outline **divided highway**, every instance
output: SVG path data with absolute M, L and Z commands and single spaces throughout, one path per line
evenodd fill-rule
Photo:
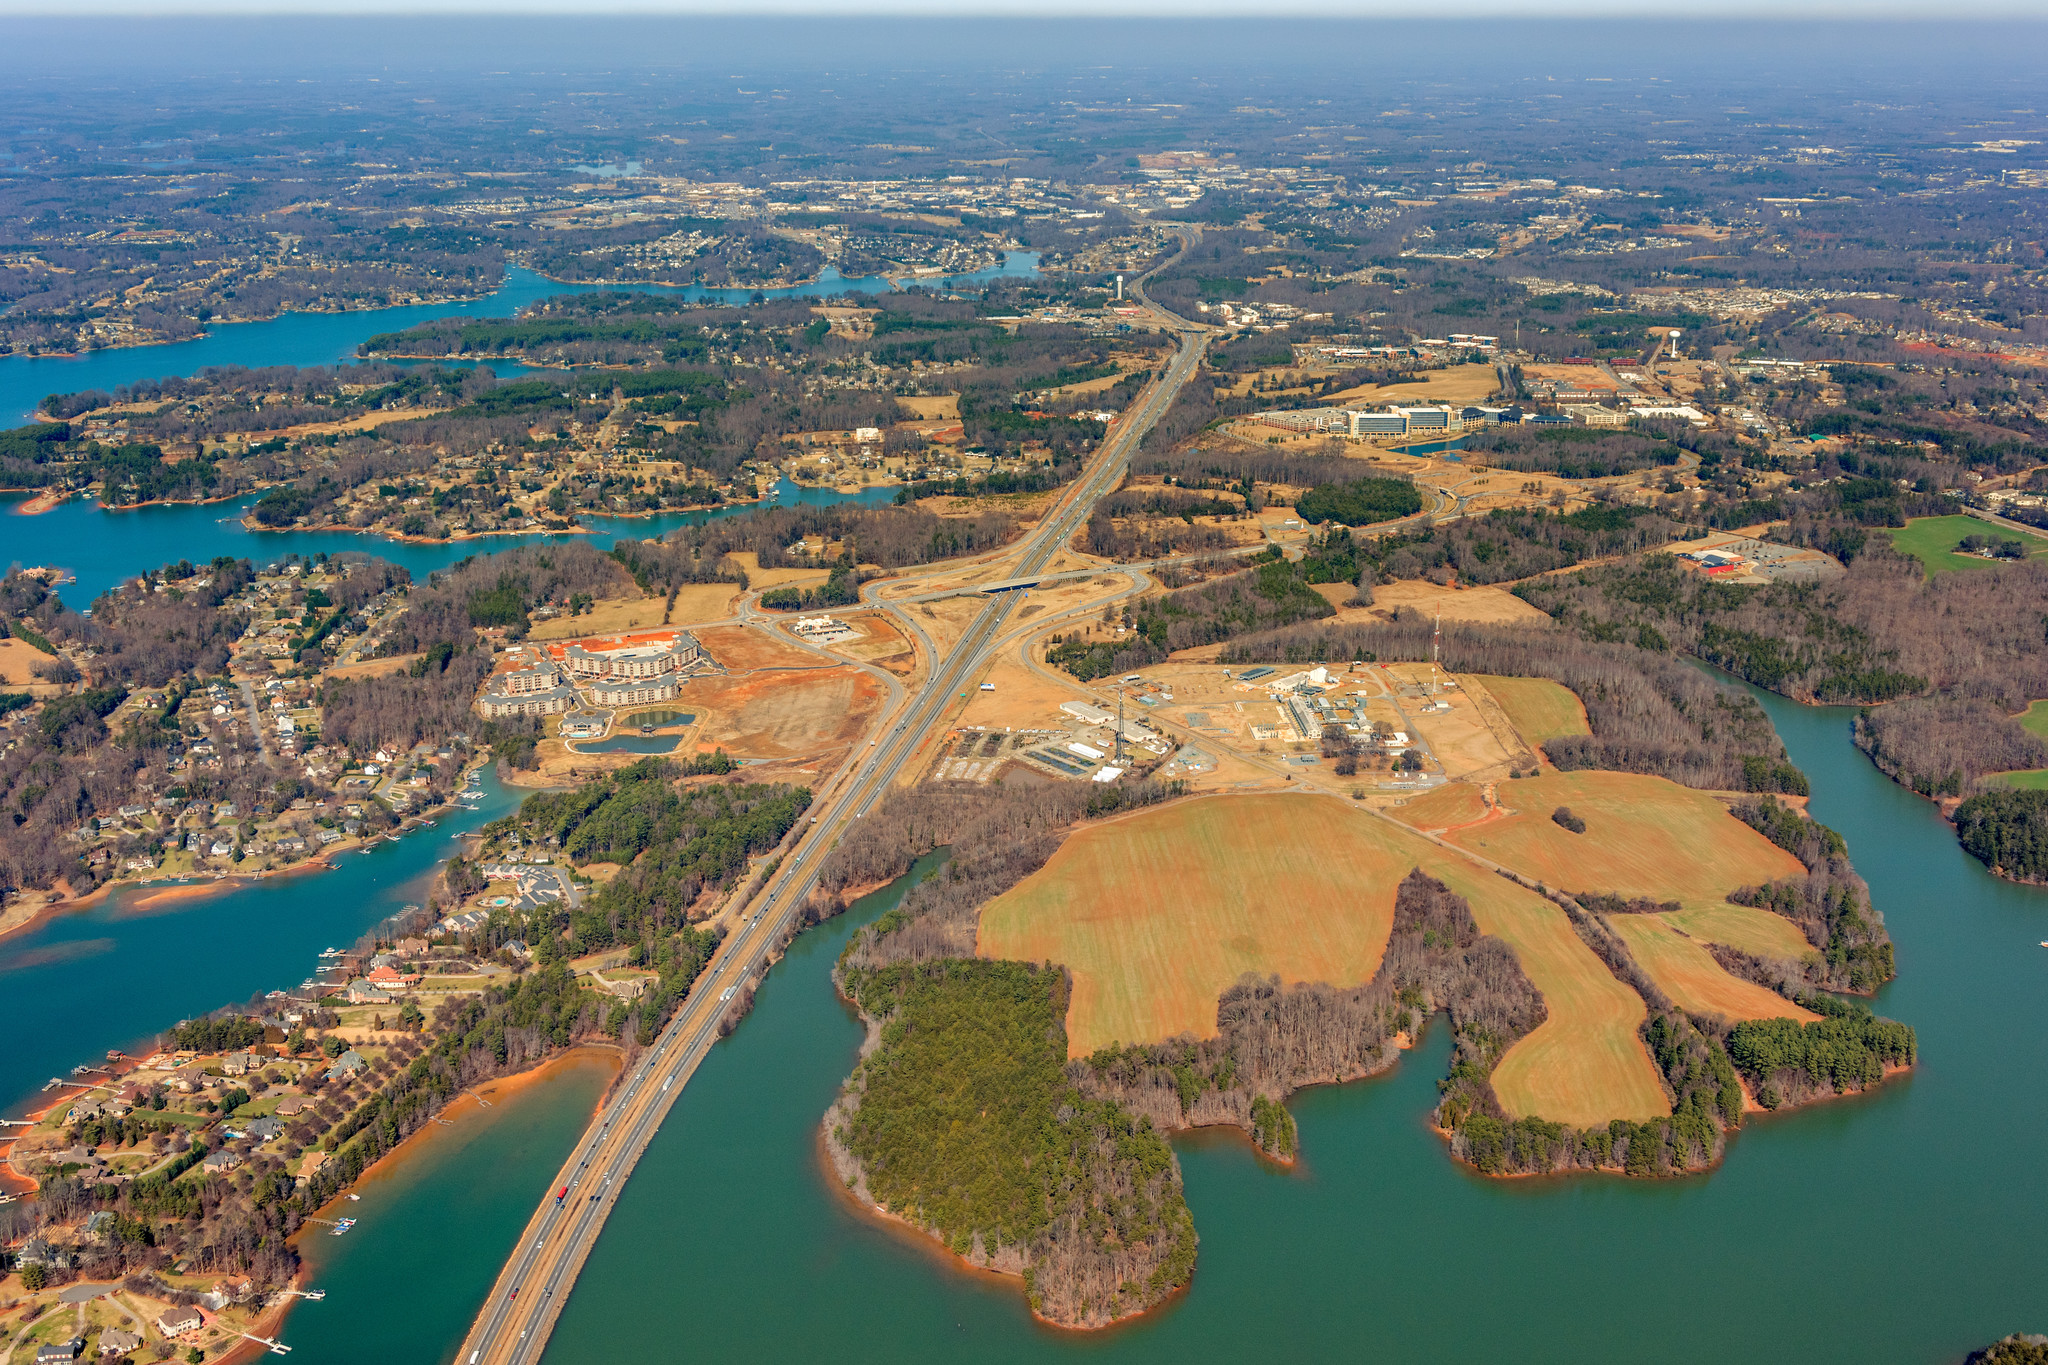
M 635 1163 L 713 1042 L 737 992 L 759 982 L 783 933 L 815 885 L 824 852 L 885 795 L 960 692 L 996 652 L 1021 593 L 995 593 L 957 643 L 941 654 L 899 603 L 885 604 L 923 644 L 928 678 L 907 702 L 885 715 L 870 745 L 853 753 L 822 791 L 782 861 L 752 901 L 740 907 L 737 924 L 673 1018 L 621 1083 L 578 1143 L 527 1226 L 462 1346 L 459 1365 L 515 1365 L 537 1359 L 585 1260 Z M 1015 577 L 1035 576 L 1068 544 L 1097 498 L 1118 485 L 1141 438 L 1165 412 L 1199 363 L 1210 332 L 1161 312 L 1159 318 L 1180 335 L 1181 344 L 1165 372 L 1148 386 L 1114 427 L 1082 476 L 1016 553 Z M 1183 239 L 1183 253 L 1196 239 L 1191 231 Z

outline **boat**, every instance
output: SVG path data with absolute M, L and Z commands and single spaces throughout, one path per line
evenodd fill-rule
M 352 1218 L 344 1218 L 337 1221 L 330 1234 L 336 1237 L 342 1235 L 355 1225 L 356 1220 Z
M 322 951 L 319 956 L 324 958 L 333 957 L 339 957 L 343 955 L 342 950 L 331 947 Z

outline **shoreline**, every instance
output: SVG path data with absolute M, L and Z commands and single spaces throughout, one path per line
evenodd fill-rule
M 1024 1272 L 1000 1270 L 980 1265 L 947 1247 L 938 1237 L 891 1210 L 860 1198 L 838 1177 L 825 1124 L 822 1120 L 814 1131 L 814 1152 L 819 1174 L 849 1212 L 930 1259 L 950 1273 L 1023 1294 Z M 1070 1325 L 1049 1319 L 1030 1306 L 1028 1295 L 1024 1295 L 1027 1312 L 1033 1325 L 1052 1334 L 1100 1339 L 1101 1335 L 1150 1323 L 1156 1315 L 1185 1298 L 1192 1283 L 1192 1274 L 1189 1280 L 1158 1301 L 1138 1311 L 1099 1325 Z
M 159 891 L 147 893 L 133 909 L 147 913 L 159 907 L 149 903 L 163 897 L 179 900 L 203 898 L 273 878 L 336 870 L 336 855 L 370 847 L 392 834 L 400 838 L 427 828 L 438 828 L 438 822 L 431 819 L 458 808 L 469 809 L 452 799 L 405 817 L 419 822 L 409 828 L 403 823 L 370 839 L 344 839 L 290 865 L 246 874 L 191 874 L 163 879 Z M 89 908 L 120 889 L 148 887 L 159 883 L 153 878 L 113 878 L 82 897 L 66 896 L 35 907 L 15 906 L 28 912 L 17 922 L 9 924 L 5 914 L 0 912 L 0 942 L 29 931 L 57 914 Z M 463 790 L 473 772 L 479 772 L 493 759 L 486 753 L 477 755 L 461 770 L 456 790 Z
M 547 1081 L 573 1067 L 602 1061 L 612 1072 L 600 1094 L 599 1104 L 625 1066 L 624 1052 L 614 1044 L 585 1042 L 525 1069 L 465 1087 L 396 1146 L 360 1173 L 352 1185 L 359 1189 L 375 1181 L 392 1179 L 409 1161 L 432 1149 L 433 1143 L 456 1135 L 436 1119 L 460 1127 L 468 1118 L 483 1117 L 489 1106 Z M 327 1217 L 349 1201 L 346 1187 L 332 1199 L 310 1211 L 287 1240 L 301 1255 L 300 1265 L 289 1284 L 292 1289 L 302 1288 L 313 1271 L 298 1243 L 303 1239 L 327 1228 L 309 1221 L 311 1217 Z M 217 1365 L 241 1365 L 265 1351 L 259 1344 L 244 1340 L 220 1357 Z M 264 1333 L 275 1338 L 288 1320 L 292 1308 L 304 1301 L 294 1297 L 274 1309 L 274 1329 Z

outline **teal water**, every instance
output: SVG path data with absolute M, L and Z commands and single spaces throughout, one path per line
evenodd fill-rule
M 684 735 L 651 735 L 627 734 L 611 736 L 601 741 L 569 744 L 568 748 L 574 753 L 590 755 L 617 752 L 623 752 L 647 755 L 671 753 L 682 743 Z
M 635 284 L 606 286 L 557 283 L 524 268 L 509 265 L 503 285 L 492 294 L 472 301 L 326 313 L 288 313 L 267 321 L 216 325 L 203 337 L 169 345 L 101 350 L 77 357 L 0 357 L 0 426 L 30 421 L 39 402 L 49 394 L 104 389 L 171 376 L 190 376 L 212 366 L 320 366 L 354 361 L 356 347 L 370 336 L 449 316 L 502 317 L 550 295 L 606 291 L 660 293 L 716 302 L 741 303 L 757 292 L 769 297 L 823 297 L 851 292 L 887 293 L 895 286 L 885 277 L 846 278 L 828 267 L 817 282 L 776 289 L 716 289 Z M 1003 266 L 945 281 L 965 288 L 997 278 L 1028 278 L 1037 275 L 1037 253 L 1007 253 Z M 525 372 L 518 364 L 494 362 L 491 367 L 502 375 Z
M 466 1102 L 454 1107 L 453 1127 L 429 1126 L 354 1186 L 360 1200 L 335 1202 L 326 1215 L 355 1217 L 359 1224 L 340 1238 L 314 1227 L 300 1241 L 308 1285 L 328 1291 L 324 1300 L 296 1304 L 279 1335 L 299 1365 L 360 1365 L 362 1361 L 421 1362 L 434 1350 L 449 1361 L 538 1201 L 580 1135 L 615 1067 L 599 1054 L 568 1058 L 540 1084 L 496 1093 L 488 1108 Z
M 1082 1356 L 1134 1361 L 1328 1360 L 1578 1362 L 1639 1358 L 1718 1365 L 1737 1360 L 1933 1365 L 2011 1331 L 2048 1328 L 2039 1257 L 2048 1194 L 2048 949 L 2048 893 L 1996 882 L 1962 852 L 1934 810 L 1883 779 L 1849 744 L 1849 711 L 1806 709 L 1763 695 L 1795 759 L 1814 780 L 1816 815 L 1843 832 L 1894 932 L 1903 973 L 1877 1007 L 1919 1027 L 1922 1067 L 1873 1094 L 1749 1123 L 1715 1173 L 1653 1183 L 1598 1176 L 1487 1182 L 1454 1165 L 1424 1122 L 1449 1053 L 1442 1024 L 1389 1076 L 1296 1097 L 1305 1161 L 1294 1174 L 1263 1166 L 1234 1138 L 1200 1135 L 1177 1144 L 1202 1245 L 1192 1289 L 1153 1319 L 1108 1334 L 1068 1335 L 1033 1325 L 1015 1285 L 958 1273 L 923 1245 L 865 1221 L 830 1187 L 816 1155 L 817 1122 L 855 1058 L 861 1030 L 830 989 L 829 967 L 859 916 L 799 938 L 742 1028 L 713 1051 L 641 1162 L 580 1279 L 546 1354 L 550 1365 L 675 1356 L 709 1359 L 874 1361 L 1053 1361 Z
M 480 777 L 484 799 L 436 815 L 437 824 L 336 858 L 334 871 L 316 870 L 236 884 L 234 889 L 145 909 L 137 904 L 165 886 L 126 888 L 84 909 L 62 913 L 0 943 L 0 998 L 17 1023 L 0 1049 L 0 1103 L 13 1113 L 51 1077 L 68 1077 L 72 1065 L 99 1062 L 108 1048 L 129 1050 L 181 1019 L 249 1000 L 252 995 L 295 987 L 316 971 L 323 948 L 347 948 L 366 930 L 410 904 L 422 904 L 438 868 L 457 848 L 454 837 L 508 813 L 525 794 L 505 788 L 488 768 Z
M 802 487 L 782 479 L 762 501 L 644 517 L 584 517 L 591 532 L 493 536 L 438 543 L 405 542 L 374 534 L 325 531 L 252 531 L 241 525 L 241 515 L 260 494 L 231 502 L 111 510 L 77 497 L 50 511 L 30 516 L 8 514 L 7 505 L 22 496 L 0 499 L 0 572 L 9 564 L 60 566 L 77 578 L 57 591 L 66 603 L 82 610 L 101 594 L 140 572 L 185 559 L 200 563 L 220 555 L 246 557 L 262 566 L 290 554 L 305 556 L 354 550 L 375 555 L 408 569 L 419 583 L 433 572 L 473 556 L 493 554 L 522 545 L 582 540 L 604 550 L 620 538 L 652 540 L 685 525 L 768 507 L 846 502 L 880 506 L 893 500 L 893 486 L 866 488 L 853 493 Z

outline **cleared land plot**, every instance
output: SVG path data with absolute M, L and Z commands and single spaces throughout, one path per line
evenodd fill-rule
M 1505 940 L 1546 1002 L 1546 1022 L 1511 1047 L 1493 1072 L 1491 1083 L 1503 1107 L 1515 1118 L 1533 1116 L 1581 1127 L 1604 1125 L 1617 1117 L 1640 1121 L 1670 1113 L 1660 1078 L 1637 1033 L 1648 1011 L 1640 996 L 1613 976 L 1574 930 L 1563 911 L 1548 900 L 1471 864 L 1440 855 L 1438 863 L 1424 867 L 1468 900 L 1480 930 Z
M 1560 684 L 1548 679 L 1478 675 L 1478 679 L 1493 696 L 1526 742 L 1534 746 L 1555 738 L 1591 735 L 1590 727 L 1582 704 L 1576 694 Z
M 1683 910 L 1660 917 L 1696 940 L 1719 944 L 1764 957 L 1798 960 L 1814 950 L 1803 934 L 1790 920 L 1762 908 L 1725 903 Z
M 534 623 L 529 637 L 538 640 L 569 639 L 662 625 L 666 597 L 635 596 L 598 600 L 589 612 L 575 616 L 564 615 Z M 734 584 L 701 584 L 680 586 L 675 606 L 668 619 L 677 626 L 729 617 L 731 603 L 739 590 Z
M 1995 775 L 1993 780 L 2001 785 L 2019 789 L 2040 790 L 2048 789 L 2048 769 L 2014 771 Z M 2022 727 L 2038 737 L 2048 741 L 2048 701 L 2036 700 L 2019 718 Z
M 1441 615 L 1446 620 L 1487 624 L 1549 624 L 1549 617 L 1542 611 L 1501 588 L 1486 586 L 1457 589 L 1436 585 L 1423 580 L 1388 582 L 1375 586 L 1373 610 L 1390 612 L 1399 607 L 1407 607 L 1429 616 Z
M 1499 378 L 1493 366 L 1486 364 L 1466 364 L 1424 373 L 1414 382 L 1383 386 L 1365 385 L 1331 395 L 1329 402 L 1333 405 L 1352 403 L 1399 404 L 1438 401 L 1458 403 L 1478 402 L 1499 392 Z
M 1071 838 L 1045 867 L 983 910 L 977 951 L 987 956 L 1063 963 L 1076 982 L 1068 1019 L 1070 1056 L 1114 1042 L 1160 1041 L 1180 1034 L 1214 1035 L 1217 997 L 1247 971 L 1346 985 L 1369 979 L 1384 952 L 1397 882 L 1417 865 L 1467 898 L 1480 928 L 1507 941 L 1548 1003 L 1547 1022 L 1511 1049 L 1493 1078 L 1496 1092 L 1510 1113 L 1588 1125 L 1668 1113 L 1658 1076 L 1636 1033 L 1646 1011 L 1639 997 L 1610 974 L 1550 902 L 1335 798 L 1278 795 L 1205 798 L 1097 826 Z
M 1452 805 L 1433 792 L 1396 809 L 1395 816 L 1418 828 L 1447 828 L 1445 838 L 1550 886 L 1576 892 L 1608 893 L 1678 901 L 1685 908 L 1719 905 L 1738 887 L 1806 875 L 1799 861 L 1733 817 L 1716 798 L 1660 778 L 1589 770 L 1502 782 L 1496 787 L 1498 803 L 1513 814 L 1463 829 L 1447 829 L 1454 821 L 1439 816 L 1463 814 L 1465 802 Z M 1573 834 L 1552 821 L 1552 811 L 1567 806 L 1588 826 L 1585 834 Z
M 1920 559 L 1929 578 L 1943 571 L 1985 569 L 2011 562 L 1955 553 L 1956 547 L 1965 536 L 1980 535 L 1996 539 L 2020 541 L 2026 545 L 2029 559 L 2048 553 L 2048 540 L 1967 516 L 1909 518 L 1905 527 L 1888 532 L 1894 549 Z
M 1075 976 L 1068 1021 L 1069 1055 L 1081 1057 L 1107 1044 L 1162 1041 L 1180 1035 L 1213 1036 L 1218 997 L 1245 973 L 1279 974 L 1285 982 L 1363 983 L 1375 973 L 1391 930 L 1393 898 L 1399 881 L 1433 849 L 1383 822 L 1366 819 L 1332 798 L 1276 796 L 1221 796 L 1186 802 L 1084 830 L 1067 840 L 1046 866 L 983 910 L 977 948 L 986 957 L 1064 963 Z
M 1781 1017 L 1810 1022 L 1820 1017 L 1768 989 L 1727 973 L 1700 942 L 1683 934 L 1661 916 L 1625 914 L 1608 917 L 1608 921 L 1629 946 L 1638 963 L 1675 1004 L 1690 1012 L 1722 1015 L 1733 1021 Z
M 15 686 L 42 684 L 43 680 L 35 677 L 33 670 L 37 665 L 55 662 L 52 657 L 19 640 L 0 640 L 0 683 Z

